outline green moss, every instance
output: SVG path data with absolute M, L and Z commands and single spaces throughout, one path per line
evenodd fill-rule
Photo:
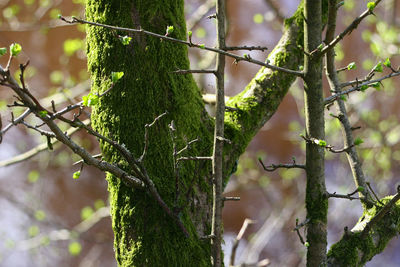
M 285 19 L 284 24 L 285 28 L 287 28 L 291 26 L 294 22 L 298 27 L 303 27 L 304 16 L 303 13 L 304 5 L 304 1 L 302 0 L 293 16 L 287 19 Z
M 212 143 L 212 121 L 204 112 L 204 108 L 200 93 L 191 75 L 176 75 L 171 72 L 177 69 L 188 69 L 187 48 L 182 45 L 166 42 L 156 38 L 138 34 L 131 35 L 133 41 L 126 47 L 116 38 L 116 34 L 127 34 L 90 26 L 87 31 L 88 68 L 91 74 L 93 92 L 104 91 L 108 89 L 111 72 L 120 71 L 124 72 L 124 76 L 107 95 L 101 98 L 99 103 L 93 110 L 93 126 L 98 132 L 123 144 L 137 157 L 142 154 L 144 143 L 144 126 L 166 111 L 169 112 L 149 130 L 149 148 L 144 163 L 147 171 L 163 199 L 171 209 L 178 203 L 178 207 L 185 205 L 199 195 L 208 195 L 211 190 L 209 182 L 205 178 L 211 169 L 210 163 L 183 162 L 179 171 L 179 197 L 175 191 L 175 173 L 173 167 L 173 150 L 169 126 L 173 119 L 176 129 L 175 141 L 178 149 L 183 148 L 188 141 L 200 137 L 202 141 L 193 145 L 186 155 L 211 155 Z M 173 221 L 145 191 L 130 188 L 111 175 L 107 175 L 108 187 L 110 193 L 112 221 L 115 239 L 116 260 L 122 266 L 210 266 L 210 243 L 197 237 L 209 233 L 197 232 L 198 225 L 202 220 L 199 206 L 193 209 L 189 206 L 185 206 L 180 215 L 192 238 L 187 239 Z M 88 20 L 126 27 L 141 27 L 147 30 L 163 34 L 168 25 L 174 25 L 174 37 L 185 39 L 186 31 L 183 10 L 183 1 L 100 1 L 88 0 L 86 14 Z M 115 163 L 129 171 L 129 166 L 113 147 L 101 141 L 101 147 L 106 160 Z M 197 194 L 186 198 L 186 193 L 193 183 L 197 190 Z M 207 231 L 207 225 L 202 227 Z
M 350 232 L 342 237 L 340 241 L 333 245 L 328 252 L 328 260 L 332 261 L 335 260 L 336 266 L 362 266 L 376 255 L 382 252 L 385 248 L 390 240 L 398 234 L 400 229 L 400 203 L 398 202 L 392 209 L 392 210 L 373 226 L 368 235 L 363 240 L 361 237 L 361 232 L 352 233 Z M 365 211 L 358 224 L 364 221 L 364 223 L 368 222 L 382 209 L 384 205 L 392 199 L 392 196 L 381 199 L 383 205 L 379 204 Z

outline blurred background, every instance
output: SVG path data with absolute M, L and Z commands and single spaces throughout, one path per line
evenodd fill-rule
M 103 173 L 87 166 L 83 169 L 80 179 L 74 180 L 71 175 L 81 167 L 72 164 L 80 159 L 61 146 L 55 145 L 53 151 L 48 151 L 45 144 L 40 154 L 33 151 L 47 139 L 23 127 L 13 127 L 4 135 L 0 148 L 0 266 L 116 266 L 113 249 L 113 237 L 108 210 L 108 196 Z M 300 137 L 304 130 L 302 85 L 297 82 L 291 89 L 276 113 L 259 132 L 240 159 L 237 172 L 233 175 L 225 191 L 227 196 L 240 196 L 239 202 L 227 202 L 224 209 L 225 247 L 226 265 L 231 254 L 232 243 L 246 218 L 256 221 L 248 228 L 237 250 L 235 263 L 253 263 L 267 258 L 273 266 L 305 266 L 306 250 L 293 230 L 297 218 L 301 223 L 305 218 L 304 194 L 305 188 L 305 176 L 302 170 L 279 170 L 272 173 L 265 172 L 257 161 L 260 157 L 266 165 L 277 163 L 304 162 L 304 143 Z M 13 75 L 19 75 L 18 64 L 31 60 L 25 76 L 33 93 L 48 105 L 53 98 L 59 107 L 81 100 L 81 96 L 88 93 L 89 86 L 85 52 L 85 27 L 80 25 L 66 25 L 57 19 L 58 14 L 84 16 L 84 0 L 0 0 L 0 47 L 6 47 L 15 42 L 22 45 L 23 51 L 12 64 Z M 365 173 L 376 194 L 381 197 L 395 193 L 400 170 L 400 131 L 399 116 L 400 78 L 393 78 L 382 83 L 379 87 L 352 94 L 346 101 L 352 125 L 362 129 L 355 131 L 355 136 L 363 139 L 364 143 L 358 149 L 363 161 Z M 396 0 L 388 0 L 381 3 L 376 10 L 376 16 L 370 16 L 348 37 L 336 49 L 338 69 L 355 61 L 356 69 L 340 72 L 341 81 L 361 79 L 379 62 L 389 57 L 395 69 L 400 63 L 400 3 Z M 242 51 L 237 54 L 249 53 L 253 59 L 264 60 L 281 36 L 283 19 L 292 15 L 300 0 L 228 0 L 227 4 L 228 20 L 227 44 L 231 46 L 256 45 L 269 47 L 268 51 Z M 206 18 L 215 12 L 212 1 L 186 0 L 188 30 L 193 30 L 193 41 L 211 46 L 215 45 L 215 22 Z M 328 243 L 332 244 L 339 240 L 345 226 L 352 228 L 363 211 L 358 201 L 331 199 L 329 203 L 329 228 Z M 345 194 L 356 190 L 345 155 L 327 153 L 326 174 L 328 192 Z M 260 68 L 246 63 L 234 64 L 233 59 L 227 59 L 226 95 L 231 96 L 241 92 Z M 366 9 L 366 1 L 345 0 L 339 12 L 338 31 L 343 30 L 352 20 Z M 383 253 L 375 257 L 367 266 L 400 266 L 400 241 L 394 238 Z M 336 110 L 332 107 L 326 113 L 327 142 L 337 148 L 343 147 L 339 122 L 328 115 Z M 204 51 L 189 49 L 192 69 L 211 67 L 215 64 L 215 55 Z M 9 90 L 3 86 L 0 90 L 0 111 L 3 127 L 12 119 L 7 104 L 12 104 L 14 100 Z M 97 141 L 80 132 L 73 137 L 93 153 L 99 153 Z M 197 75 L 198 84 L 204 93 L 213 93 L 215 82 L 213 76 Z M 32 155 L 24 154 L 29 159 L 20 163 L 16 156 L 31 151 Z M 23 113 L 22 109 L 12 108 L 15 117 Z M 0 58 L 2 67 L 7 63 L 7 55 Z M 391 72 L 385 68 L 376 78 Z M 326 83 L 326 96 L 330 94 Z

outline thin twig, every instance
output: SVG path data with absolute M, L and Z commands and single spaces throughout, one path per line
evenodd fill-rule
M 327 197 L 330 198 L 339 198 L 353 200 L 357 200 L 361 198 L 359 197 L 353 197 L 354 194 L 360 191 L 358 190 L 357 190 L 353 192 L 345 195 L 341 194 L 337 194 L 336 192 L 332 193 L 328 193 L 327 191 Z
M 148 147 L 148 129 L 152 127 L 157 121 L 167 114 L 167 112 L 165 112 L 155 118 L 152 123 L 148 124 L 145 125 L 145 129 L 144 142 L 145 143 L 142 154 L 139 158 L 138 161 L 141 163 L 146 155 Z
M 216 112 L 214 134 L 214 138 L 212 162 L 213 186 L 212 185 L 213 199 L 212 211 L 211 234 L 215 236 L 211 241 L 212 262 L 214 267 L 219 267 L 223 265 L 223 260 L 221 256 L 222 252 L 222 243 L 223 239 L 222 234 L 222 208 L 224 203 L 222 194 L 223 190 L 223 149 L 225 141 L 224 134 L 225 101 L 225 91 L 224 93 L 225 86 L 224 82 L 225 76 L 225 56 L 221 53 L 217 54 L 216 67 L 216 87 L 215 91 L 216 97 Z M 225 39 L 225 7 L 225 0 L 216 0 L 217 36 L 217 48 L 224 51 L 226 46 Z
M 172 71 L 172 73 L 181 74 L 191 74 L 195 73 L 210 74 L 215 74 L 216 70 L 183 70 L 177 69 L 179 70 Z
M 206 46 L 202 44 L 197 44 L 190 42 L 151 32 L 141 29 L 135 29 L 129 28 L 119 27 L 88 21 L 74 17 L 70 21 L 63 17 L 59 18 L 67 23 L 76 23 L 85 24 L 121 31 L 145 34 L 151 36 L 177 43 L 183 44 L 192 47 L 202 49 L 210 51 L 233 58 L 237 62 L 241 61 L 245 61 L 271 69 L 277 71 L 279 71 L 294 75 L 299 77 L 303 77 L 303 72 L 299 71 L 291 70 L 276 66 L 253 59 L 250 57 L 242 57 L 226 51 L 222 49 L 219 49 Z
M 208 156 L 189 156 L 185 157 L 181 157 L 177 158 L 177 161 L 195 160 L 212 160 L 212 157 Z
M 226 46 L 225 49 L 227 51 L 245 50 L 249 50 L 250 51 L 255 50 L 259 50 L 263 52 L 266 50 L 268 50 L 268 47 L 258 46 Z
M 235 262 L 236 252 L 240 241 L 243 237 L 249 225 L 256 223 L 256 221 L 246 218 L 244 221 L 242 226 L 233 243 L 231 253 L 230 261 L 229 266 L 234 266 Z
M 381 204 L 383 205 L 383 204 L 378 197 L 375 192 L 372 188 L 371 184 L 368 182 L 366 182 L 366 186 L 367 185 L 369 189 L 372 193 L 374 196 L 376 200 L 377 201 Z
M 328 44 L 320 50 L 317 49 L 312 52 L 312 54 L 317 54 L 315 55 L 321 56 L 323 55 L 332 48 L 338 43 L 347 35 L 351 34 L 352 31 L 356 29 L 363 19 L 367 17 L 368 16 L 373 14 L 373 10 L 366 9 L 360 16 L 359 16 L 342 32 L 335 38 L 332 40 L 327 40 L 323 41 L 328 43 Z M 380 0 L 376 0 L 375 3 L 376 6 L 382 1 Z
M 270 172 L 274 171 L 280 168 L 284 168 L 288 169 L 295 168 L 305 169 L 305 165 L 296 164 L 295 160 L 293 160 L 293 163 L 289 164 L 272 164 L 266 167 L 260 158 L 258 159 L 264 170 Z

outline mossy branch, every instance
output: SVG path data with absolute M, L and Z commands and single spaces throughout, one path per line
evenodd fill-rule
M 389 196 L 380 200 L 384 205 L 375 206 L 367 210 L 365 210 L 363 215 L 351 231 L 346 231 L 341 239 L 331 247 L 328 253 L 328 258 L 327 262 L 329 267 L 344 266 L 363 266 L 375 256 L 383 251 L 390 240 L 395 237 L 400 233 L 400 204 L 398 200 L 400 199 L 400 194 L 399 192 L 394 196 Z

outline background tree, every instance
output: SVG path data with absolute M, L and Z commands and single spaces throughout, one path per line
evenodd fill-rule
M 101 98 L 95 114 L 100 119 L 94 120 L 100 133 L 126 145 L 136 155 L 140 155 L 143 150 L 144 127 L 136 127 L 135 131 L 124 132 L 133 125 L 144 125 L 153 121 L 155 117 L 167 110 L 168 114 L 155 124 L 159 137 L 149 134 L 149 148 L 146 154 L 145 165 L 163 197 L 170 207 L 181 208 L 186 199 L 177 197 L 177 192 L 183 191 L 189 193 L 193 190 L 195 198 L 209 203 L 209 185 L 204 178 L 211 172 L 207 162 L 202 166 L 195 165 L 197 161 L 179 164 L 179 183 L 176 187 L 177 173 L 170 169 L 168 176 L 160 161 L 152 164 L 151 160 L 164 160 L 165 167 L 176 166 L 173 155 L 174 145 L 182 147 L 195 138 L 201 137 L 201 141 L 196 143 L 186 152 L 195 156 L 209 154 L 212 129 L 212 121 L 204 112 L 198 90 L 189 76 L 181 76 L 171 72 L 177 68 L 186 69 L 189 65 L 184 59 L 186 48 L 140 35 L 134 40 L 136 45 L 131 46 L 130 50 L 123 46 L 111 31 L 99 28 L 91 28 L 93 32 L 89 31 L 89 63 L 96 85 L 100 92 L 104 91 L 111 85 L 105 77 L 109 77 L 110 72 L 123 70 L 126 76 L 108 94 Z M 229 110 L 226 134 L 228 139 L 232 141 L 231 146 L 226 145 L 225 174 L 230 173 L 236 159 L 255 133 L 274 112 L 294 78 L 293 75 L 263 70 L 249 85 L 245 92 L 232 99 L 230 103 L 234 109 Z M 109 182 L 113 198 L 114 229 L 116 229 L 117 255 L 119 262 L 129 264 L 131 260 L 139 262 L 145 258 L 130 251 L 131 230 L 126 222 L 132 223 L 134 214 L 141 214 L 140 218 L 152 218 L 147 223 L 136 221 L 138 229 L 159 229 L 159 223 L 165 223 L 171 226 L 170 222 L 153 198 L 137 193 L 131 197 L 127 197 L 129 191 L 120 181 L 110 177 Z M 100 17 L 108 24 L 134 27 L 129 18 L 146 17 L 139 21 L 143 28 L 154 32 L 165 33 L 165 26 L 154 23 L 147 24 L 155 16 L 165 20 L 167 25 L 182 25 L 182 14 L 170 14 L 167 10 L 182 11 L 182 6 L 171 6 L 171 9 L 158 7 L 156 3 L 142 11 L 140 3 L 135 10 L 119 5 L 113 8 L 112 3 L 103 4 L 95 3 L 101 6 L 88 14 L 88 20 L 97 18 L 95 12 L 111 12 L 110 16 Z M 286 37 L 292 38 L 282 40 L 281 46 L 270 55 L 271 64 L 296 70 L 301 64 L 303 54 L 298 34 L 302 32 L 302 17 L 299 12 L 286 25 Z M 190 210 L 183 210 L 179 217 L 188 225 L 189 217 L 194 223 L 193 227 L 189 222 L 189 233 L 198 233 L 207 229 L 208 213 L 194 207 Z M 149 246 L 164 246 L 163 242 L 154 242 L 153 237 L 146 237 L 146 230 L 141 234 L 135 231 L 135 235 L 143 236 L 143 253 L 166 253 L 163 258 L 174 262 L 176 254 L 167 252 L 169 247 L 154 248 Z M 187 252 L 191 256 L 195 253 L 207 253 L 208 241 L 197 240 Z M 153 73 L 155 68 L 146 69 L 142 62 L 153 62 L 160 61 L 160 71 L 150 75 L 153 85 L 146 86 L 148 79 L 142 80 L 145 75 Z M 105 157 L 119 163 L 122 156 L 116 156 L 114 148 L 104 143 L 103 150 L 107 152 Z M 177 236 L 176 229 L 163 233 L 165 240 L 176 239 L 173 246 L 180 246 L 181 237 Z M 184 27 L 174 27 L 174 36 L 183 40 L 186 33 Z M 206 215 L 206 220 L 196 220 L 198 211 Z M 159 53 L 168 55 L 165 64 L 160 60 Z M 141 201 L 150 206 L 145 209 L 141 206 L 135 207 Z M 126 100 L 132 111 L 121 107 Z M 134 88 L 145 94 L 144 98 L 139 97 Z M 267 90 L 260 94 L 261 90 L 267 88 L 278 88 L 282 90 Z M 192 183 L 194 170 L 200 175 Z M 101 51 L 96 50 L 96 41 L 101 43 Z M 132 58 L 125 57 L 127 51 L 133 52 Z M 137 113 L 138 108 L 143 106 L 146 112 Z M 109 130 L 104 130 L 111 121 L 114 125 Z M 205 262 L 205 257 L 198 256 L 194 259 Z M 121 19 L 120 23 L 112 23 L 117 16 Z M 185 121 L 189 121 L 194 130 L 189 128 Z M 137 76 L 137 70 L 145 70 L 142 74 Z M 124 11 L 134 10 L 122 17 Z M 103 46 L 105 39 L 111 46 Z M 161 95 L 158 88 L 164 88 Z M 181 260 L 194 260 L 183 257 Z M 122 91 L 128 87 L 133 90 Z M 133 202 L 132 198 L 141 198 Z M 155 262 L 160 262 L 152 255 Z M 200 206 L 205 202 L 198 201 Z M 200 248 L 193 251 L 194 246 Z M 126 80 L 131 76 L 135 79 Z M 132 134 L 137 137 L 132 140 Z M 165 141 L 159 136 L 165 136 Z M 165 176 L 171 177 L 166 181 Z M 112 16 L 112 12 L 119 13 Z

